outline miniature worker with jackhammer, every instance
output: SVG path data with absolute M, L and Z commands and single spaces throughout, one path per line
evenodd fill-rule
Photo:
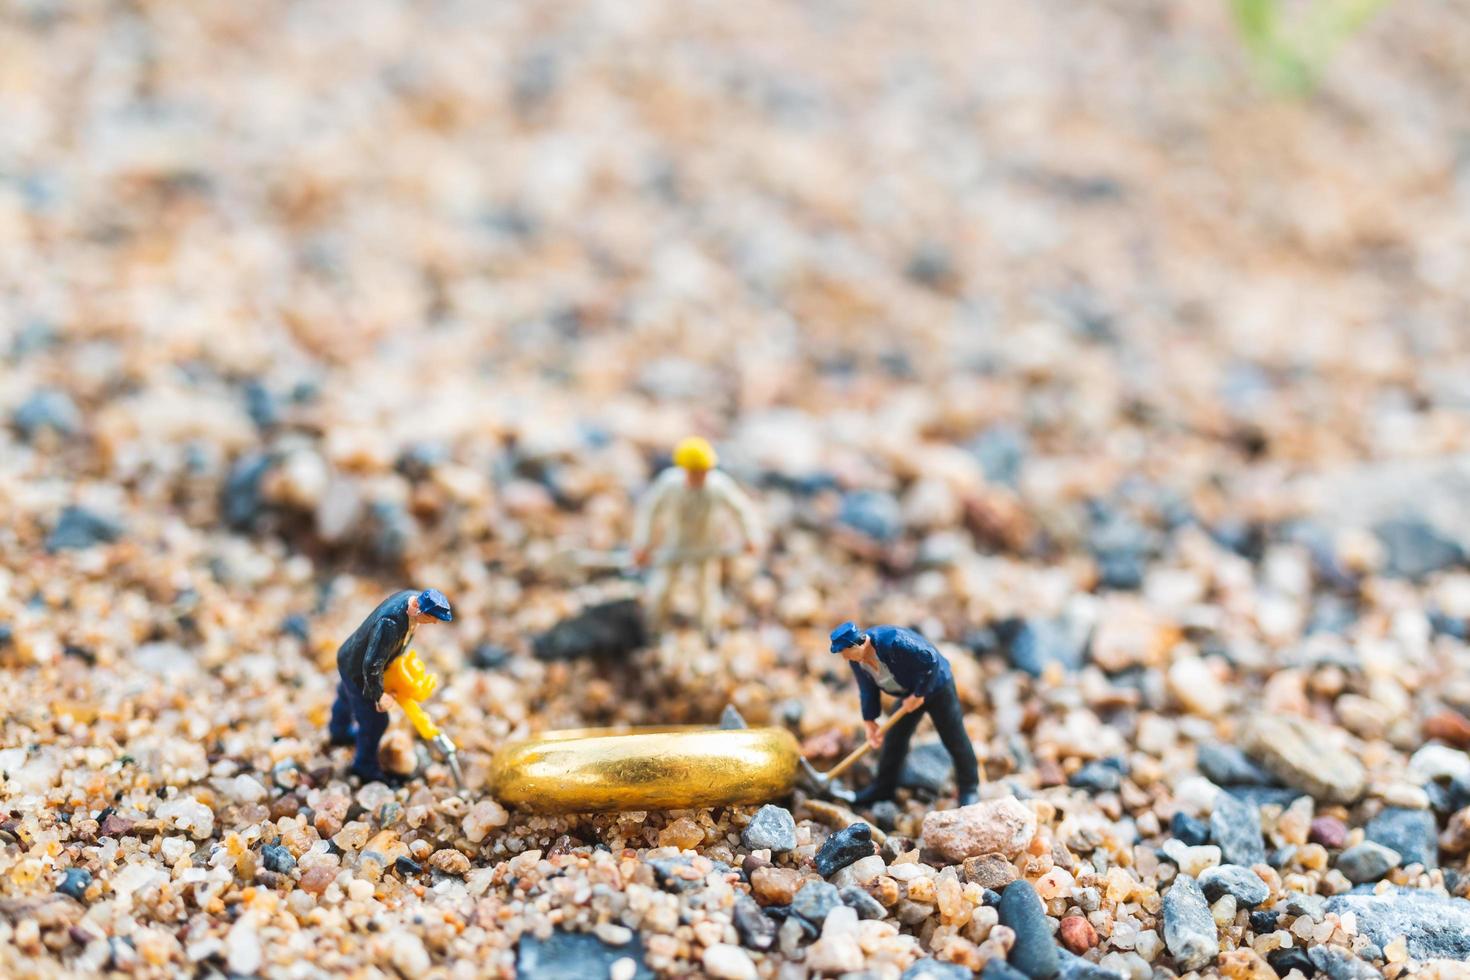
M 646 592 L 647 611 L 652 629 L 659 630 L 667 620 L 675 575 L 682 570 L 695 570 L 699 579 L 699 624 L 708 637 L 716 633 L 721 613 L 721 566 L 731 517 L 737 525 L 744 553 L 756 553 L 759 521 L 750 499 L 728 475 L 716 469 L 718 458 L 712 446 L 702 438 L 690 436 L 676 445 L 672 466 L 660 474 L 638 504 L 633 539 L 633 562 L 639 567 L 651 567 Z
M 386 598 L 340 646 L 337 655 L 340 681 L 329 724 L 330 742 L 335 745 L 355 745 L 357 751 L 350 771 L 365 781 L 392 781 L 378 764 L 378 746 L 388 726 L 387 710 L 392 699 L 384 691 L 384 675 L 390 664 L 407 650 L 416 626 L 434 621 L 450 622 L 453 618 L 449 603 L 443 593 L 434 589 L 420 590 L 402 590 Z
M 915 631 L 885 624 L 863 630 L 846 621 L 830 633 L 830 652 L 841 654 L 849 663 L 858 684 L 863 718 L 870 746 L 882 749 L 875 781 L 858 793 L 854 802 L 862 806 L 893 798 L 912 735 L 924 713 L 929 715 L 953 763 L 959 806 L 978 802 L 979 770 L 975 751 L 963 726 L 963 714 L 949 662 L 936 648 Z M 876 720 L 881 712 L 881 692 L 900 698 L 893 710 L 906 712 L 883 735 Z

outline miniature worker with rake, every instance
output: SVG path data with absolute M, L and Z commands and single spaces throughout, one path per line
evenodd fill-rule
M 682 569 L 695 571 L 698 577 L 699 625 L 707 636 L 715 635 L 721 618 L 721 560 L 730 555 L 725 531 L 732 517 L 738 528 L 744 552 L 752 555 L 757 549 L 758 519 L 750 500 L 730 477 L 716 469 L 717 457 L 711 445 L 703 438 L 693 437 L 680 441 L 673 454 L 674 465 L 660 474 L 640 501 L 636 515 L 633 542 L 633 562 L 639 567 L 651 567 L 646 590 L 647 614 L 654 630 L 662 628 L 668 617 L 674 578 Z
M 861 631 L 853 622 L 844 622 L 830 633 L 830 650 L 847 659 L 858 684 L 867 740 L 873 748 L 882 747 L 876 779 L 856 795 L 855 804 L 866 805 L 893 798 L 914 729 L 927 712 L 953 762 L 959 806 L 972 804 L 978 801 L 979 772 L 976 754 L 963 725 L 963 716 L 949 662 L 936 648 L 916 632 L 896 626 L 875 626 Z M 894 716 L 881 730 L 877 720 L 881 710 L 881 692 L 902 699 L 894 705 Z

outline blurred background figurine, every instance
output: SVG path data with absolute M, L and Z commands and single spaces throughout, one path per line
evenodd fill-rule
M 913 733 L 923 714 L 928 713 L 953 763 L 959 806 L 969 805 L 978 801 L 979 772 L 976 755 L 963 724 L 963 716 L 949 662 L 932 644 L 912 630 L 889 625 L 874 626 L 865 631 L 846 621 L 830 633 L 830 650 L 847 658 L 858 684 L 863 718 L 869 744 L 882 750 L 875 780 L 856 795 L 854 802 L 863 806 L 894 797 Z M 900 698 L 893 711 L 904 713 L 882 734 L 877 719 L 881 711 L 881 692 Z
M 443 593 L 434 589 L 420 590 L 401 590 L 386 598 L 339 647 L 337 658 L 340 681 L 329 724 L 331 744 L 356 746 L 356 754 L 350 770 L 365 781 L 390 781 L 378 763 L 378 746 L 388 724 L 387 710 L 390 697 L 384 693 L 384 675 L 390 664 L 407 650 L 416 626 L 436 620 L 450 622 L 453 618 L 449 603 Z
M 712 446 L 704 438 L 692 437 L 683 440 L 674 448 L 673 466 L 660 473 L 638 504 L 633 537 L 633 562 L 639 567 L 651 567 L 646 590 L 647 611 L 651 628 L 657 632 L 667 621 L 674 579 L 679 571 L 692 568 L 698 576 L 699 625 L 708 637 L 716 633 L 721 613 L 721 560 L 731 554 L 727 529 L 732 520 L 738 527 L 742 550 L 752 555 L 757 549 L 759 520 L 750 499 L 728 475 L 715 469 L 719 460 Z

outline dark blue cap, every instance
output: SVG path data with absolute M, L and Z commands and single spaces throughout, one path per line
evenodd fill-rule
M 427 589 L 420 593 L 417 598 L 419 610 L 422 614 L 426 614 L 445 622 L 451 622 L 453 617 L 449 602 L 441 591 L 434 589 Z
M 835 654 L 843 650 L 860 644 L 864 638 L 863 632 L 852 622 L 847 621 L 831 631 L 830 636 L 831 645 L 830 652 Z

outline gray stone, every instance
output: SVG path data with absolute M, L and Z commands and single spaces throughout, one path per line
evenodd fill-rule
M 839 508 L 838 522 L 878 542 L 886 543 L 898 537 L 902 530 L 902 512 L 900 504 L 892 494 L 876 490 L 855 490 L 844 495 Z
M 839 890 L 839 897 L 842 903 L 852 908 L 857 912 L 860 919 L 884 919 L 887 914 L 886 908 L 865 890 L 856 886 L 849 886 Z
M 943 792 L 950 780 L 952 769 L 952 760 L 940 742 L 928 742 L 913 746 L 904 762 L 899 779 L 900 787 L 920 789 L 936 794 Z
M 12 418 L 15 427 L 24 440 L 30 441 L 43 431 L 50 431 L 63 436 L 73 435 L 80 429 L 82 416 L 73 400 L 63 391 L 55 389 L 42 389 L 33 394 L 17 407 Z
M 539 940 L 530 932 L 522 934 L 517 949 L 516 980 L 585 980 L 589 978 L 609 976 L 614 963 L 625 958 L 631 959 L 635 965 L 632 980 L 654 980 L 654 974 L 645 964 L 642 944 L 636 932 L 629 943 L 616 947 L 605 944 L 594 935 L 557 930 L 546 940 Z
M 1417 863 L 1429 868 L 1438 867 L 1439 860 L 1436 822 L 1432 811 L 1391 807 L 1382 811 L 1368 822 L 1364 830 L 1367 838 L 1399 853 L 1405 866 Z
M 1240 906 L 1252 909 L 1266 901 L 1270 894 L 1269 886 L 1250 868 L 1229 864 L 1205 869 L 1199 874 L 1197 882 L 1209 901 L 1214 902 L 1227 893 L 1234 896 Z
M 718 727 L 722 730 L 733 730 L 744 729 L 748 726 L 740 712 L 732 705 L 726 705 L 721 714 Z
M 63 510 L 45 543 L 48 554 L 66 550 L 78 550 L 117 540 L 124 533 L 121 524 L 85 508 L 77 506 L 69 506 Z
M 1277 786 L 1277 781 L 1271 773 L 1250 758 L 1237 747 L 1221 743 L 1207 742 L 1197 746 L 1197 763 L 1201 772 L 1213 782 L 1223 787 L 1234 786 Z
M 1068 672 L 1075 672 L 1082 667 L 1085 657 L 1085 638 L 1079 636 L 1064 620 L 1031 619 L 1025 620 L 1015 619 L 1005 621 L 997 626 L 996 633 L 1004 644 L 1011 666 L 1034 677 L 1040 677 L 1050 663 L 1058 663 Z
M 1312 964 L 1331 980 L 1381 980 L 1381 975 L 1378 970 L 1341 947 L 1320 945 L 1308 949 L 1308 956 Z
M 736 901 L 732 915 L 733 923 L 743 945 L 748 948 L 759 951 L 772 949 L 776 939 L 778 928 L 776 922 L 766 915 L 754 899 L 747 895 L 741 895 Z
M 1225 862 L 1248 867 L 1266 861 L 1265 846 L 1260 821 L 1259 810 L 1255 805 L 1244 802 L 1227 793 L 1219 793 L 1210 820 L 1211 835 L 1214 841 L 1220 848 Z
M 1040 899 L 1032 885 L 1023 878 L 1006 885 L 997 908 L 1000 923 L 1015 931 L 1015 942 L 1007 958 L 1010 964 L 1033 980 L 1048 980 L 1058 973 L 1061 966 L 1058 948 L 1053 935 L 1049 918 Z
M 1286 914 L 1294 916 L 1306 916 L 1313 921 L 1322 921 L 1326 911 L 1326 897 L 1293 891 L 1288 891 L 1283 897 L 1280 906 Z
M 797 848 L 796 826 L 792 814 L 784 808 L 773 804 L 768 804 L 761 807 L 741 834 L 741 843 L 750 850 L 769 849 L 774 853 L 783 853 Z
M 281 874 L 289 874 L 296 866 L 296 862 L 290 851 L 281 844 L 264 845 L 261 851 L 262 864 L 267 870 Z
M 1466 559 L 1466 552 L 1459 543 L 1444 535 L 1425 519 L 1415 516 L 1398 518 L 1378 523 L 1373 529 L 1386 551 L 1385 571 L 1388 575 L 1412 579 L 1419 579 L 1434 572 L 1464 564 Z
M 1179 969 L 1185 971 L 1199 969 L 1215 960 L 1218 953 L 1218 931 L 1204 895 L 1196 881 L 1185 874 L 1179 874 L 1164 897 L 1163 906 L 1165 942 Z
M 70 868 L 65 871 L 63 880 L 57 887 L 57 891 L 80 901 L 85 901 L 85 893 L 92 881 L 92 874 L 84 868 Z
M 981 980 L 1026 980 L 1026 975 L 999 958 L 989 959 L 980 974 Z M 969 977 L 968 970 L 963 975 Z
M 971 980 L 972 975 L 969 970 L 956 964 L 927 958 L 916 961 L 901 974 L 900 980 Z
M 1470 901 L 1411 889 L 1394 889 L 1381 894 L 1361 893 L 1356 889 L 1348 894 L 1335 896 L 1327 901 L 1326 911 L 1341 914 L 1350 910 L 1356 915 L 1360 932 L 1381 947 L 1386 947 L 1400 936 L 1405 936 L 1409 956 L 1414 959 L 1445 959 L 1464 960 L 1470 957 Z
M 1096 793 L 1117 791 L 1121 785 L 1125 767 L 1122 759 L 1108 758 L 1089 762 L 1070 777 L 1068 781 L 1069 786 Z
M 790 906 L 792 912 L 815 927 L 820 929 L 830 911 L 842 904 L 838 889 L 825 881 L 808 881 L 797 893 Z
M 1064 948 L 1059 948 L 1061 967 L 1056 980 L 1128 980 L 1124 974 L 1089 961 L 1072 953 Z
M 1353 883 L 1375 882 L 1379 880 L 1390 870 L 1400 865 L 1402 858 L 1398 852 L 1373 841 L 1366 841 L 1342 852 L 1337 858 L 1337 868 Z

